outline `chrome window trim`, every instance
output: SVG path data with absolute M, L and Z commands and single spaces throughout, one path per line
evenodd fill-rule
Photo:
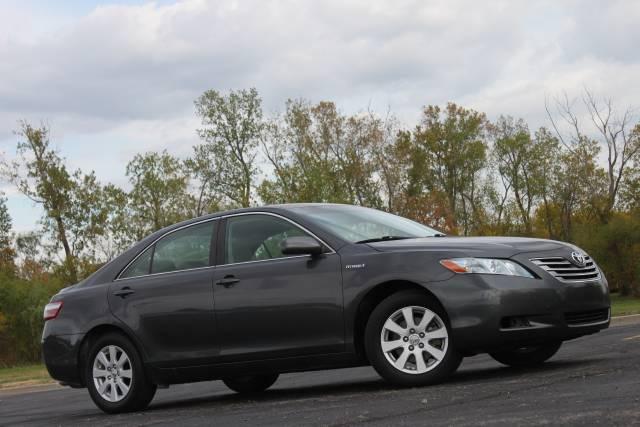
M 148 277 L 168 274 L 189 271 L 197 270 L 234 265 L 247 264 L 251 263 L 275 261 L 294 258 L 309 257 L 311 255 L 298 255 L 262 260 L 246 261 L 234 263 L 228 263 L 188 269 L 176 270 L 167 272 L 153 273 L 142 275 L 123 278 L 121 276 L 129 267 L 133 263 L 152 246 L 165 237 L 173 233 L 187 228 L 205 223 L 238 216 L 255 215 L 264 215 L 273 216 L 287 221 L 307 233 L 331 250 L 324 255 L 336 254 L 336 252 L 332 247 L 314 233 L 305 227 L 282 215 L 270 212 L 257 211 L 255 212 L 246 212 L 224 215 L 213 218 L 207 219 L 193 223 L 168 231 L 150 243 L 133 258 L 120 272 L 114 281 L 120 281 L 143 277 Z
M 263 260 L 259 260 L 247 261 L 232 263 L 228 263 L 216 265 L 215 267 L 223 267 L 239 265 L 244 264 L 261 263 L 268 262 L 273 262 L 277 261 L 284 260 L 299 258 L 305 258 L 303 257 L 311 258 L 311 255 L 292 255 L 294 256 L 289 256 L 276 258 L 272 258 Z M 336 254 L 334 252 L 328 252 L 321 255 L 327 256 Z
M 148 274 L 128 277 L 123 278 L 119 277 L 113 281 L 124 281 L 132 279 L 136 279 L 144 277 L 148 277 L 164 275 L 182 272 L 190 271 L 194 271 L 214 268 L 216 266 L 206 266 L 204 267 L 199 267 L 187 269 L 174 270 L 165 272 L 152 273 Z

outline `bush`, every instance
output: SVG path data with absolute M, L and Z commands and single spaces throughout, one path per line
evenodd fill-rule
M 0 366 L 7 366 L 27 362 L 35 362 L 41 359 L 40 341 L 43 325 L 42 315 L 44 306 L 49 300 L 61 287 L 59 283 L 45 282 L 35 282 L 23 280 L 6 273 L 0 273 Z
M 621 295 L 625 296 L 629 295 L 640 296 L 640 217 L 636 215 L 623 213 L 615 213 L 607 224 L 596 226 L 592 225 L 586 226 L 575 234 L 577 243 L 593 256 L 606 275 L 612 291 L 619 291 Z

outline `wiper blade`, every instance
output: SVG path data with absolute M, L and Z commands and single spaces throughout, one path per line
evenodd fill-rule
M 395 236 L 388 235 L 384 236 L 373 238 L 362 240 L 356 242 L 357 244 L 366 243 L 370 243 L 384 241 L 386 241 L 408 239 L 412 238 L 413 237 L 403 236 Z

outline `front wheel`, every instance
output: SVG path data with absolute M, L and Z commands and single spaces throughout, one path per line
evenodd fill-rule
M 86 384 L 91 397 L 95 404 L 106 413 L 117 413 L 141 410 L 147 407 L 155 395 L 156 385 L 152 384 L 146 376 L 140 355 L 130 341 L 122 335 L 115 333 L 109 333 L 100 337 L 90 346 L 85 371 Z
M 253 375 L 249 376 L 237 377 L 223 379 L 224 384 L 233 391 L 243 394 L 252 394 L 262 392 L 274 384 L 278 378 L 280 374 L 275 374 Z
M 381 302 L 373 311 L 368 321 L 365 332 L 365 344 L 367 355 L 371 364 L 382 377 L 393 384 L 403 386 L 420 386 L 433 384 L 442 381 L 457 369 L 462 359 L 452 344 L 450 327 L 446 320 L 446 316 L 439 304 L 427 295 L 413 291 L 406 291 L 392 295 Z
M 561 346 L 562 342 L 554 342 L 536 346 L 523 347 L 495 352 L 490 353 L 490 356 L 500 363 L 513 367 L 518 367 L 522 368 L 535 366 L 543 363 L 557 353 Z

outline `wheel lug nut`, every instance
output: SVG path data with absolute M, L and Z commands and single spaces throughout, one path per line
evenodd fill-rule
M 420 348 L 424 348 L 424 344 L 422 343 L 420 343 L 419 346 Z
M 414 329 L 410 329 L 410 333 L 414 333 L 416 331 Z
M 412 346 L 409 346 L 409 350 L 412 351 L 414 350 L 414 346 L 410 345 Z
M 408 341 L 408 337 L 404 337 L 403 340 L 403 341 L 407 342 Z
M 422 339 L 425 335 L 424 333 L 420 333 L 419 335 Z

